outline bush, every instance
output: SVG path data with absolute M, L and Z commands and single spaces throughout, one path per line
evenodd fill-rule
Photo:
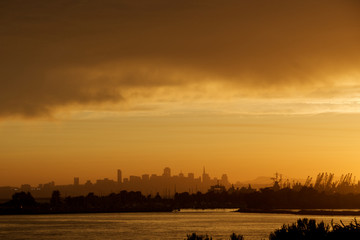
M 190 234 L 192 235 L 187 235 L 187 239 L 185 240 L 212 240 L 212 237 L 210 237 L 207 235 L 198 235 L 195 233 Z
M 237 235 L 234 233 L 233 232 L 231 236 L 230 234 L 230 240 L 244 240 L 244 239 L 243 235 Z
M 322 221 L 317 224 L 316 220 L 303 218 L 305 219 L 298 219 L 297 222 L 290 225 L 283 225 L 281 228 L 270 234 L 269 239 L 272 240 L 289 240 L 287 239 L 296 240 L 323 240 L 356 239 L 360 239 L 360 226 L 355 219 L 346 226 L 341 220 L 341 224 L 336 224 L 330 223 L 332 225 L 326 224 Z
M 190 234 L 192 235 L 187 235 L 187 239 L 184 240 L 212 240 L 212 237 L 210 237 L 207 235 L 198 235 L 195 233 Z M 230 234 L 230 240 L 244 240 L 244 237 L 241 235 L 237 235 L 234 233 L 233 232 L 231 236 Z
M 340 223 L 342 224 L 333 224 L 333 222 L 331 223 L 332 229 L 332 233 L 331 231 L 328 235 L 328 239 L 330 240 L 341 239 L 360 239 L 360 226 L 355 217 L 354 221 L 351 222 L 347 225 L 345 225 L 341 220 Z

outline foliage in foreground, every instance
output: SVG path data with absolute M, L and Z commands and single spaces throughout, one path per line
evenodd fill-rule
M 198 235 L 195 233 L 190 234 L 192 235 L 187 235 L 187 238 L 184 240 L 212 240 L 212 237 L 210 237 L 206 234 L 207 235 Z M 230 240 L 244 240 L 244 237 L 241 235 L 237 235 L 234 233 L 233 232 L 231 236 L 230 234 Z
M 317 220 L 304 218 L 305 219 L 299 219 L 294 223 L 286 225 L 284 224 L 281 228 L 276 230 L 269 235 L 269 240 L 351 240 L 360 239 L 360 225 L 355 219 L 346 226 L 341 220 L 339 224 L 334 224 L 332 221 L 331 224 L 325 224 L 322 220 L 320 223 L 316 223 Z M 184 240 L 212 240 L 212 237 L 207 235 L 198 235 L 195 233 L 190 234 L 192 235 L 187 235 L 187 238 Z M 237 235 L 234 233 L 230 236 L 230 240 L 244 240 L 244 237 L 241 235 Z
M 296 240 L 323 240 L 356 239 L 360 239 L 360 225 L 355 219 L 346 226 L 341 220 L 339 224 L 330 223 L 332 224 L 325 224 L 322 220 L 320 223 L 316 223 L 316 220 L 312 219 L 305 219 L 298 219 L 296 223 L 291 224 L 287 225 L 283 225 L 281 228 L 270 234 L 269 239 L 272 240 L 289 240 L 287 239 Z

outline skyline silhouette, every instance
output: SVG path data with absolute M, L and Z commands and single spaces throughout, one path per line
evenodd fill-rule
M 175 187 L 173 196 L 169 190 L 171 188 L 166 188 L 162 196 L 159 192 L 155 194 L 147 194 L 138 190 L 124 190 L 124 185 L 121 178 L 121 173 L 118 169 L 118 182 L 110 180 L 97 182 L 95 187 L 100 187 L 100 194 L 81 192 L 81 190 L 97 190 L 91 186 L 82 189 L 78 182 L 78 178 L 74 178 L 74 184 L 70 186 L 54 186 L 43 190 L 51 191 L 51 197 L 34 197 L 33 194 L 40 194 L 36 191 L 19 191 L 12 194 L 11 199 L 0 203 L 0 214 L 40 214 L 73 213 L 120 212 L 165 212 L 180 211 L 180 209 L 195 209 L 238 208 L 237 212 L 248 213 L 259 213 L 311 215 L 360 215 L 360 211 L 356 210 L 360 208 L 360 182 L 356 183 L 351 174 L 344 175 L 338 180 L 334 180 L 334 174 L 319 173 L 313 186 L 310 176 L 304 184 L 297 182 L 292 185 L 282 181 L 281 175 L 276 174 L 271 187 L 255 189 L 250 186 L 238 188 L 233 185 L 228 188 L 219 181 L 204 192 L 177 191 L 176 184 L 182 183 L 175 180 L 178 176 L 171 176 L 171 168 L 165 168 L 162 176 L 157 176 L 153 179 L 144 178 L 143 182 L 135 180 L 132 184 L 138 184 L 137 188 L 153 182 L 158 183 L 163 187 L 169 187 L 173 182 Z M 204 170 L 200 186 L 205 187 L 212 181 Z M 75 196 L 69 196 L 69 190 L 77 191 Z M 110 194 L 105 192 L 107 187 L 112 187 Z M 186 179 L 181 179 L 184 184 Z
M 218 184 L 229 188 L 231 185 L 226 174 L 224 174 L 218 179 L 217 177 L 211 178 L 209 174 L 205 172 L 205 167 L 203 167 L 203 172 L 201 176 L 195 177 L 194 173 L 189 173 L 185 176 L 181 171 L 178 175 L 172 175 L 170 167 L 165 167 L 162 175 L 152 174 L 143 174 L 140 176 L 131 175 L 128 177 L 123 178 L 123 172 L 119 169 L 116 171 L 117 175 L 115 179 L 105 178 L 96 180 L 94 183 L 89 180 L 81 181 L 79 177 L 74 177 L 73 184 L 61 185 L 56 185 L 54 181 L 36 186 L 32 186 L 29 184 L 23 184 L 19 187 L 10 187 L 0 186 L 0 199 L 8 198 L 15 192 L 21 191 L 30 192 L 37 198 L 42 197 L 44 198 L 49 197 L 53 190 L 59 190 L 66 196 L 86 195 L 90 192 L 100 195 L 107 195 L 114 192 L 118 192 L 123 190 L 134 191 L 140 191 L 147 196 L 149 194 L 154 195 L 158 193 L 164 197 L 172 197 L 177 192 L 187 192 L 191 193 L 202 192 L 207 192 L 211 186 Z
M 36 198 L 49 198 L 53 191 L 59 191 L 65 196 L 72 196 L 85 195 L 92 193 L 102 196 L 123 191 L 138 191 L 145 195 L 154 196 L 158 194 L 162 197 L 167 198 L 172 198 L 176 194 L 185 192 L 192 194 L 199 192 L 204 193 L 211 191 L 226 191 L 231 188 L 236 189 L 243 189 L 246 193 L 247 189 L 252 189 L 257 190 L 266 188 L 270 188 L 276 191 L 282 189 L 293 189 L 296 191 L 304 187 L 308 187 L 320 192 L 335 193 L 360 193 L 360 183 L 353 174 L 343 174 L 339 177 L 335 177 L 334 173 L 320 173 L 314 178 L 309 176 L 303 180 L 287 178 L 276 172 L 273 177 L 264 177 L 246 182 L 230 182 L 226 174 L 222 174 L 221 178 L 212 177 L 206 172 L 204 166 L 202 175 L 196 176 L 192 173 L 186 173 L 172 174 L 170 167 L 165 167 L 162 174 L 143 174 L 140 176 L 130 175 L 125 178 L 122 169 L 116 169 L 116 178 L 112 179 L 108 178 L 98 179 L 93 182 L 89 180 L 81 181 L 79 177 L 73 177 L 73 184 L 56 185 L 54 181 L 33 186 L 29 184 L 23 184 L 19 187 L 9 186 L 0 186 L 0 200 L 10 199 L 13 194 L 19 192 L 29 192 Z

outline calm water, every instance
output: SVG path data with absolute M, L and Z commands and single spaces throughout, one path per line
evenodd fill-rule
M 209 234 L 215 239 L 227 239 L 232 232 L 245 235 L 245 240 L 259 239 L 267 239 L 270 232 L 280 227 L 285 223 L 292 223 L 300 216 L 281 214 L 256 214 L 236 213 L 229 210 L 196 211 L 188 210 L 184 210 L 176 213 L 125 213 L 50 215 L 18 216 L 0 216 L 0 239 L 42 239 L 47 240 L 52 239 L 57 240 L 62 239 L 67 240 L 71 239 L 89 240 L 118 239 L 125 240 L 172 239 L 183 240 L 187 234 L 194 232 L 201 234 Z M 353 219 L 353 217 L 343 216 L 339 217 L 319 216 L 302 216 L 330 222 L 332 218 L 336 223 L 341 219 L 346 223 Z

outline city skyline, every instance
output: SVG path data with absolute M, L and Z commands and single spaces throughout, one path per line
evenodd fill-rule
M 161 196 L 169 198 L 174 196 L 177 193 L 185 192 L 194 193 L 200 192 L 205 193 L 213 186 L 219 185 L 226 189 L 231 186 L 235 186 L 239 187 L 239 184 L 230 183 L 226 174 L 222 174 L 220 178 L 210 176 L 210 174 L 205 171 L 205 167 L 203 167 L 203 173 L 198 177 L 193 173 L 187 173 L 186 175 L 181 172 L 178 174 L 172 174 L 170 167 L 165 167 L 162 174 L 158 175 L 153 173 L 149 174 L 144 173 L 140 176 L 130 175 L 124 178 L 121 169 L 117 169 L 116 174 L 116 178 L 113 179 L 108 177 L 92 181 L 88 179 L 81 181 L 79 177 L 74 177 L 72 184 L 58 184 L 54 181 L 33 185 L 26 183 L 21 184 L 21 186 L 0 186 L 0 199 L 9 199 L 13 194 L 21 191 L 25 192 L 29 192 L 36 198 L 49 198 L 53 191 L 59 191 L 65 196 L 71 196 L 86 195 L 90 193 L 102 196 L 123 191 L 140 191 L 142 194 L 154 196 L 159 193 Z
M 175 173 L 172 172 L 171 168 L 165 167 L 160 174 L 154 173 L 143 173 L 139 175 L 124 175 L 123 170 L 119 169 L 116 170 L 116 174 L 113 178 L 109 176 L 93 180 L 88 178 L 81 179 L 79 176 L 75 176 L 70 180 L 66 183 L 57 183 L 56 179 L 53 179 L 45 183 L 34 183 L 36 184 L 22 183 L 16 187 L 18 187 L 21 185 L 30 185 L 34 187 L 46 184 L 63 185 L 83 185 L 87 183 L 91 183 L 92 184 L 98 182 L 102 180 L 108 180 L 117 183 L 125 183 L 135 179 L 140 179 L 144 180 L 144 176 L 148 178 L 161 176 L 170 177 L 188 177 L 195 178 L 196 175 L 192 172 L 183 173 L 182 171 Z M 197 179 L 201 179 L 202 183 L 204 178 L 208 179 L 212 179 L 216 181 L 218 180 L 222 180 L 226 179 L 225 183 L 228 182 L 228 177 L 225 173 L 220 176 L 211 176 L 206 170 L 205 165 L 202 169 L 202 173 L 198 175 Z M 0 187 L 9 186 L 13 187 L 17 185 L 1 185 Z
M 202 174 L 198 176 L 191 172 L 185 174 L 181 171 L 177 174 L 172 173 L 171 168 L 165 167 L 160 175 L 153 173 L 144 173 L 138 176 L 132 175 L 124 175 L 122 169 L 117 169 L 115 178 L 106 177 L 93 181 L 88 179 L 82 180 L 78 177 L 74 177 L 72 184 L 59 184 L 54 181 L 33 185 L 25 183 L 20 186 L 0 186 L 0 200 L 4 201 L 10 198 L 13 194 L 21 192 L 28 192 L 38 199 L 48 199 L 54 191 L 59 191 L 65 197 L 93 194 L 101 196 L 105 196 L 125 191 L 132 192 L 139 192 L 144 195 L 153 197 L 159 195 L 164 198 L 173 198 L 176 193 L 183 193 L 194 194 L 199 192 L 204 193 L 215 191 L 240 191 L 244 192 L 253 191 L 262 191 L 262 189 L 270 189 L 277 191 L 280 189 L 292 189 L 298 192 L 302 187 L 315 189 L 318 191 L 336 192 L 347 193 L 352 192 L 356 193 L 360 191 L 360 181 L 351 173 L 344 174 L 337 176 L 333 173 L 320 173 L 316 176 L 307 176 L 307 178 L 299 179 L 290 178 L 279 173 L 275 173 L 273 177 L 260 177 L 252 181 L 238 182 L 233 182 L 229 180 L 227 174 L 222 174 L 221 177 L 213 177 L 203 168 Z

